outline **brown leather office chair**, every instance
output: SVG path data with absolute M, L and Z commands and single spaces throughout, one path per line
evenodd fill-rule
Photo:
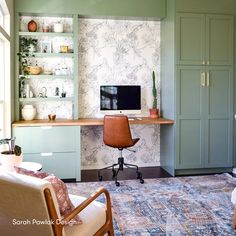
M 133 139 L 132 138 L 130 129 L 129 124 L 128 117 L 123 115 L 108 115 L 104 116 L 104 121 L 103 140 L 106 145 L 114 148 L 118 148 L 120 152 L 120 156 L 118 159 L 118 163 L 112 165 L 104 168 L 98 171 L 98 177 L 101 182 L 102 180 L 102 176 L 100 175 L 100 171 L 107 169 L 112 168 L 113 175 L 112 178 L 115 182 L 116 186 L 119 186 L 120 184 L 117 180 L 117 178 L 119 171 L 123 171 L 123 167 L 125 166 L 132 169 L 136 170 L 137 177 L 140 181 L 140 183 L 144 183 L 144 181 L 142 177 L 142 173 L 140 172 L 138 167 L 137 165 L 129 164 L 125 163 L 122 154 L 123 149 L 126 148 L 134 146 L 139 140 L 139 138 Z M 119 166 L 117 170 L 114 170 L 115 166 Z M 130 150 L 131 151 L 135 152 L 136 151 Z

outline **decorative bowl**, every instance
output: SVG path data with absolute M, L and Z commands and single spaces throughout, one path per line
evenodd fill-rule
M 29 74 L 33 75 L 37 75 L 41 73 L 42 69 L 41 67 L 37 66 L 29 66 L 28 69 Z

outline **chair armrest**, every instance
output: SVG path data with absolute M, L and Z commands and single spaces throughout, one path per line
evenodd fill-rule
M 85 208 L 92 202 L 96 199 L 102 194 L 105 194 L 106 200 L 106 213 L 107 220 L 112 220 L 112 216 L 111 205 L 110 195 L 108 191 L 104 188 L 99 188 L 97 191 L 84 201 L 62 219 L 62 225 L 64 225 L 66 224 L 72 219 L 80 212 Z

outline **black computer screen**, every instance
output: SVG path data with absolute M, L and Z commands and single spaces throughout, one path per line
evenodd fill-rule
M 141 110 L 141 86 L 139 85 L 107 85 L 103 86 L 100 86 L 100 110 Z

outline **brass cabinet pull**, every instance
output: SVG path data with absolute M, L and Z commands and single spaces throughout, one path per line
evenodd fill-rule
M 201 75 L 201 86 L 205 87 L 204 86 L 206 85 L 205 76 L 205 72 L 202 72 Z
M 206 86 L 208 86 L 209 88 L 210 82 L 210 73 L 208 71 L 206 74 Z

